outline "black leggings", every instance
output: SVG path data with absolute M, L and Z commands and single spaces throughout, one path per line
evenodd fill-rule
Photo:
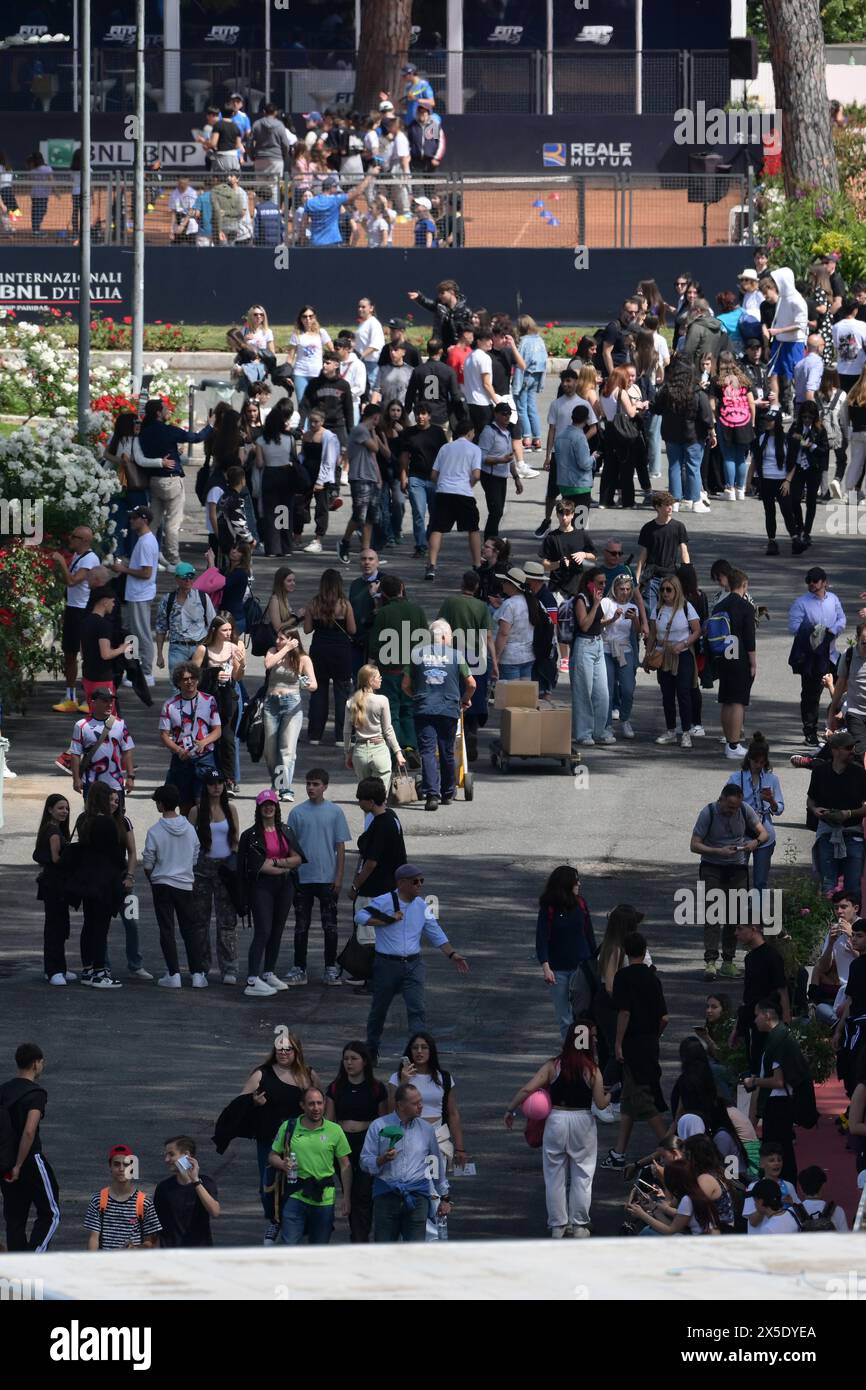
M 260 873 L 256 879 L 252 897 L 253 936 L 248 955 L 248 976 L 252 978 L 275 971 L 284 929 L 292 904 L 294 892 L 294 882 L 291 873 L 271 874 Z
M 288 468 L 266 468 L 262 472 L 261 512 L 264 542 L 266 553 L 278 556 L 290 555 L 292 551 L 294 493 L 289 490 L 287 474 L 292 470 Z M 277 516 L 277 508 L 284 508 L 283 512 Z
M 617 488 L 621 491 L 621 503 L 623 507 L 632 508 L 635 502 L 634 475 L 636 470 L 642 488 L 648 492 L 651 487 L 648 471 L 646 446 L 641 438 L 625 445 L 608 437 L 605 442 L 603 467 L 600 486 L 600 505 L 612 506 Z
M 776 504 L 778 503 L 783 522 L 789 535 L 796 534 L 792 518 L 790 497 L 779 494 L 783 479 L 773 479 L 761 478 L 760 485 L 760 492 L 764 510 L 766 532 L 768 539 L 774 540 L 776 536 Z
M 113 914 L 111 907 L 94 898 L 84 898 L 82 902 L 83 920 L 80 942 L 82 967 L 97 970 L 104 969 L 107 946 L 107 940 Z
M 820 485 L 821 471 L 813 468 L 803 469 L 798 467 L 795 471 L 790 487 L 789 499 L 791 511 L 792 534 L 810 536 L 816 511 L 817 498 Z M 806 497 L 805 524 L 801 504 L 804 492 Z
M 485 496 L 488 512 L 484 530 L 484 540 L 498 536 L 499 532 L 499 527 L 505 507 L 507 491 L 507 477 L 497 477 L 482 470 L 480 479 L 482 490 Z
M 64 895 L 47 890 L 43 899 L 44 913 L 44 972 L 49 979 L 56 974 L 65 974 L 67 969 L 65 947 L 70 931 L 69 905 Z
M 329 706 L 330 682 L 334 687 L 334 714 L 336 741 L 340 742 L 342 738 L 345 708 L 351 689 L 351 673 L 352 649 L 348 639 L 318 641 L 315 637 L 310 652 L 318 688 L 310 695 L 308 715 L 308 735 L 311 740 L 321 740 L 327 723 Z

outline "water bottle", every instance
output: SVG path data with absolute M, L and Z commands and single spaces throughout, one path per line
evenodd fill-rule
M 287 1157 L 288 1168 L 286 1178 L 287 1186 L 296 1186 L 298 1182 L 298 1163 L 296 1155 L 290 1151 Z
M 448 1241 L 448 1222 L 447 1215 L 439 1212 L 436 1219 L 437 1237 L 438 1241 Z

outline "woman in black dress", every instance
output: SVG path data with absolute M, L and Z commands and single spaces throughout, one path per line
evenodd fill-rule
M 259 1191 L 265 1216 L 274 1228 L 266 1234 L 266 1242 L 274 1243 L 279 1228 L 273 1224 L 273 1197 L 264 1190 L 266 1180 L 271 1181 L 268 1157 L 273 1141 L 281 1124 L 300 1115 L 303 1094 L 307 1087 L 320 1085 L 317 1074 L 305 1061 L 301 1039 L 286 1029 L 276 1034 L 274 1046 L 265 1061 L 250 1072 L 241 1094 L 251 1094 L 255 1108 L 255 1131 L 259 1179 Z
M 375 1078 L 371 1056 L 364 1043 L 353 1041 L 344 1046 L 338 1075 L 326 1090 L 325 1117 L 339 1124 L 343 1129 L 351 1147 L 352 1188 L 351 1211 L 349 1219 L 351 1243 L 368 1243 L 372 1226 L 372 1177 L 360 1167 L 360 1157 L 369 1124 L 375 1119 L 386 1114 L 388 1109 L 388 1094 L 385 1085 Z

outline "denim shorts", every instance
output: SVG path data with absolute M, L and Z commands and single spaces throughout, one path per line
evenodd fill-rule
M 370 481 L 351 481 L 350 486 L 353 508 L 352 517 L 356 523 L 362 525 L 375 523 L 379 516 L 380 490 L 377 483 Z

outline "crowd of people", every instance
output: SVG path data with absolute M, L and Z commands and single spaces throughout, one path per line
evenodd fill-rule
M 338 1185 L 352 1240 L 424 1239 L 447 1232 L 450 1166 L 467 1160 L 453 1085 L 427 1027 L 422 945 L 439 949 L 460 976 L 470 968 L 441 927 L 390 800 L 420 798 L 428 812 L 449 808 L 488 720 L 495 682 L 535 680 L 544 701 L 568 678 L 573 752 L 643 737 L 687 750 L 708 737 L 702 696 L 717 685 L 722 758 L 731 762 L 718 795 L 698 813 L 690 844 L 705 889 L 766 888 L 784 799 L 765 738 L 742 733 L 758 666 L 761 610 L 743 569 L 720 557 L 703 592 L 681 514 L 748 501 L 756 477 L 769 528 L 777 498 L 797 552 L 807 549 L 818 498 L 858 489 L 866 310 L 827 274 L 828 339 L 785 269 L 743 273 L 740 294 L 717 318 L 685 275 L 670 306 L 650 280 L 594 338 L 584 337 L 541 426 L 537 403 L 549 364 L 535 321 L 470 309 L 453 280 L 411 297 L 435 319 L 423 361 L 398 319 L 383 328 L 369 299 L 359 300 L 357 327 L 331 338 L 305 304 L 282 363 L 261 304 L 231 334 L 244 409 L 221 405 L 198 434 L 169 424 L 161 400 L 119 416 L 105 455 L 122 469 L 114 555 L 82 523 L 54 558 L 68 588 L 61 637 L 66 691 L 55 709 L 76 718 L 57 767 L 71 775 L 74 796 L 49 795 L 35 837 L 47 983 L 67 988 L 72 913 L 81 912 L 78 983 L 108 994 L 123 987 L 107 951 L 112 922 L 121 922 L 129 977 L 153 981 L 142 954 L 137 873 L 147 876 L 168 989 L 183 987 L 177 927 L 192 988 L 207 988 L 215 959 L 221 985 L 258 999 L 307 985 L 314 904 L 323 930 L 322 987 L 350 984 L 369 999 L 366 1041 L 347 1042 L 334 1083 L 322 1089 L 295 1034 L 287 1033 L 219 1118 L 214 1139 L 255 1138 L 266 1241 L 326 1243 L 334 1229 Z M 625 1216 L 660 1233 L 841 1228 L 820 1170 L 797 1167 L 795 1130 L 815 1109 L 810 1073 L 789 1024 L 812 1011 L 833 1038 L 850 1103 L 845 1121 L 864 1169 L 866 929 L 859 918 L 866 805 L 866 621 L 843 657 L 835 647 L 848 618 L 825 570 L 815 564 L 791 585 L 788 625 L 800 700 L 817 875 L 839 913 L 815 967 L 812 996 L 759 926 L 732 917 L 704 932 L 704 978 L 735 979 L 737 949 L 746 952 L 743 1005 L 710 995 L 706 1026 L 681 1042 L 682 1074 L 669 1104 L 662 1093 L 658 1045 L 670 1015 L 637 908 L 619 905 L 598 944 L 576 870 L 560 865 L 541 893 L 535 948 L 563 1045 L 507 1105 L 528 1115 L 527 1138 L 542 1148 L 551 1234 L 588 1235 L 598 1122 L 619 1125 L 603 1167 L 630 1173 L 628 1147 L 635 1122 L 649 1122 L 659 1147 L 638 1164 Z M 89 1246 L 206 1243 L 220 1208 L 215 1183 L 200 1175 L 192 1138 L 178 1135 L 165 1143 L 169 1190 L 159 1202 L 139 1195 L 134 1156 L 121 1145 L 109 1154 L 110 1181 L 88 1208 Z M 16 1081 L 0 1092 L 17 1144 L 3 1187 L 10 1247 L 47 1248 L 59 1217 L 56 1181 L 36 1142 L 45 1097 L 40 1049 L 22 1044 Z M 166 763 L 141 853 L 135 828 L 136 749 L 146 737 L 127 690 L 149 707 L 162 672 L 171 684 L 150 720 Z M 347 817 L 328 795 L 332 774 L 312 752 L 298 803 L 293 782 L 307 694 L 306 744 L 319 749 L 329 724 L 365 821 L 351 866 Z M 253 561 L 304 552 L 324 556 L 331 513 L 343 507 L 346 478 L 352 511 L 313 592 L 300 598 L 291 566 L 279 564 L 268 597 L 255 595 Z M 533 453 L 548 475 L 542 518 L 519 563 L 501 529 L 509 492 L 537 475 Z M 210 546 L 196 564 L 180 556 L 186 498 L 181 445 L 205 445 L 195 488 Z M 435 580 L 442 547 L 454 526 L 467 536 L 469 566 L 433 616 L 411 588 Z M 634 474 L 654 512 L 631 539 L 592 540 L 590 510 L 635 508 Z M 387 1091 L 374 1075 L 388 1012 L 401 995 L 411 1037 Z M 818 436 L 827 430 L 826 375 L 845 382 L 837 489 Z M 658 681 L 660 733 L 641 728 L 633 708 L 640 670 Z M 749 1114 L 738 1111 L 729 1054 L 742 1046 Z M 294 908 L 293 964 L 282 962 L 282 935 Z M 264 657 L 264 682 L 250 690 L 249 654 Z M 408 497 L 413 533 L 395 572 Z M 359 576 L 342 584 L 359 533 Z M 238 924 L 250 925 L 245 966 L 239 954 Z M 772 476 L 776 447 L 793 476 Z M 172 572 L 173 585 L 157 599 L 159 572 Z M 664 442 L 671 491 L 659 487 Z M 674 355 L 659 330 L 673 317 Z M 250 776 L 262 789 L 238 802 Z M 487 504 L 483 531 L 475 488 Z

